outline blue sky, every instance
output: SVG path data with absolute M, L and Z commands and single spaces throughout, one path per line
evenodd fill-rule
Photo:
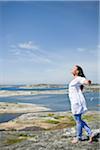
M 98 83 L 98 49 L 100 46 L 98 43 L 98 2 L 94 1 L 89 2 L 85 1 L 81 2 L 81 1 L 74 2 L 70 1 L 52 1 L 46 2 L 48 1 L 34 2 L 36 1 L 28 2 L 20 2 L 0 2 L 0 38 L 0 84 L 19 84 L 48 83 L 68 83 L 72 78 L 71 72 L 71 68 L 76 64 L 82 66 L 87 78 L 91 79 L 94 83 Z

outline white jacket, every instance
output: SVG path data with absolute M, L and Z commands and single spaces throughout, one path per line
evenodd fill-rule
M 72 113 L 75 114 L 81 114 L 85 112 L 87 110 L 86 103 L 84 96 L 80 88 L 80 85 L 82 85 L 86 79 L 83 77 L 77 76 L 79 77 L 77 77 L 70 82 L 69 87 L 69 96 L 71 104 Z

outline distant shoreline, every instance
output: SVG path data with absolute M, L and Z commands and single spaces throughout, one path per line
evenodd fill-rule
M 11 89 L 11 87 L 8 87 L 8 90 L 0 90 L 0 97 L 16 96 L 32 95 L 47 94 L 68 94 L 68 88 L 64 85 L 65 86 L 61 85 L 49 85 L 43 84 L 45 85 L 41 84 L 37 84 L 39 85 L 22 86 L 19 86 L 16 91 L 16 87 L 15 89 Z M 84 91 L 85 92 L 100 92 L 100 85 L 93 85 L 89 86 L 85 86 Z M 32 89 L 33 88 L 35 89 Z
M 49 111 L 52 109 L 42 106 L 41 107 L 38 103 L 38 105 L 34 104 L 26 103 L 28 104 L 24 103 L 14 103 L 4 102 L 0 102 L 0 114 L 9 113 L 25 113 L 34 112 L 45 111 Z

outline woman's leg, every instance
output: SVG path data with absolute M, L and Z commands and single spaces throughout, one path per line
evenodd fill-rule
M 89 142 L 92 142 L 93 140 L 94 135 L 93 134 L 90 128 L 86 123 L 86 122 L 82 120 L 82 126 L 86 131 L 88 134 L 88 135 L 90 138 Z
M 92 135 L 92 132 L 88 125 L 87 125 L 85 121 L 82 120 L 82 126 L 86 131 L 87 132 L 89 137 Z
M 74 117 L 76 122 L 76 126 L 77 138 L 79 141 L 82 137 L 82 125 L 81 114 L 75 114 Z
M 82 128 L 84 128 L 88 134 L 90 138 L 90 140 L 88 141 L 92 142 L 93 140 L 93 135 L 90 128 L 88 126 L 81 118 L 81 114 L 77 114 L 73 116 L 75 117 L 74 118 L 76 122 L 76 126 L 77 138 L 76 139 L 72 141 L 72 143 L 76 143 L 80 140 L 82 139 Z

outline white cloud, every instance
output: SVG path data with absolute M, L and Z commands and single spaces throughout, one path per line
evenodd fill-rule
M 34 42 L 30 41 L 27 41 L 29 42 L 26 42 L 18 44 L 18 47 L 22 49 L 36 49 L 36 50 L 40 48 L 36 45 L 32 43 Z
M 16 45 L 10 45 L 10 49 L 11 47 L 10 51 L 13 55 L 14 56 L 18 57 L 18 60 L 23 61 L 27 61 L 35 63 L 51 63 L 52 61 L 52 59 L 51 59 L 46 51 L 39 48 L 39 46 L 32 43 L 34 42 L 31 41 L 27 41 L 29 42 L 20 43 Z

